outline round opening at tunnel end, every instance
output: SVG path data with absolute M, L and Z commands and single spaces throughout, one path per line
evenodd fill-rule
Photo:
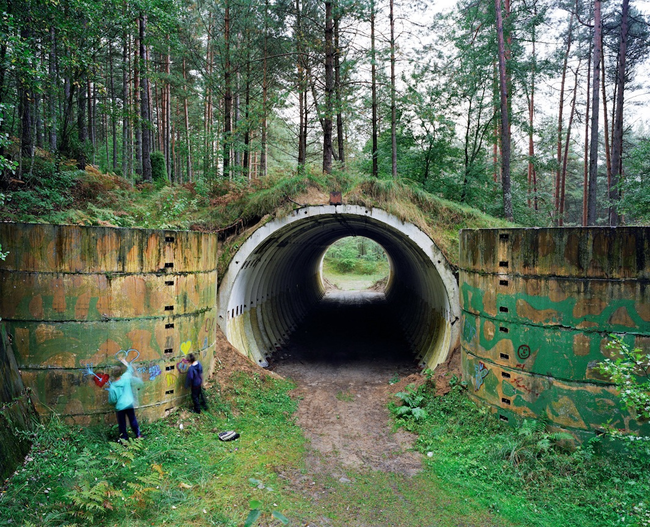
M 384 292 L 391 270 L 390 259 L 382 246 L 373 240 L 362 236 L 348 236 L 338 240 L 329 246 L 324 255 L 321 265 L 321 280 L 325 290 L 356 291 L 372 290 L 378 292 Z

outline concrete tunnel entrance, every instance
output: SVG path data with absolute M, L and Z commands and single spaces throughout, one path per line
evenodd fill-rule
M 432 240 L 419 228 L 381 210 L 349 205 L 313 206 L 295 210 L 289 216 L 271 221 L 256 230 L 239 248 L 221 282 L 219 289 L 219 323 L 227 338 L 238 350 L 265 368 L 272 354 L 283 348 L 300 323 L 320 306 L 325 293 L 321 273 L 322 259 L 329 246 L 337 240 L 350 236 L 363 236 L 373 240 L 383 247 L 389 258 L 391 271 L 385 292 L 385 300 L 396 323 L 408 340 L 412 353 L 421 365 L 432 368 L 445 361 L 450 351 L 458 345 L 460 312 L 457 281 L 446 258 Z

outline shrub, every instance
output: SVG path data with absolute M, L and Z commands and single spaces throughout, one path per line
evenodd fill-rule
M 608 377 L 616 385 L 623 405 L 635 414 L 638 420 L 650 420 L 650 379 L 650 353 L 646 354 L 639 348 L 632 348 L 624 342 L 620 336 L 612 335 L 611 341 L 607 343 L 606 348 L 611 351 L 611 357 L 598 364 L 600 373 Z
M 167 173 L 165 160 L 163 152 L 158 151 L 154 151 L 151 155 L 152 177 L 153 181 L 159 184 L 167 184 Z
M 406 392 L 399 392 L 394 395 L 402 401 L 402 405 L 395 408 L 394 412 L 396 416 L 404 419 L 411 418 L 415 420 L 425 419 L 428 415 L 425 409 L 422 407 L 425 401 L 425 397 L 422 386 L 416 389 L 414 384 L 409 384 L 406 388 Z

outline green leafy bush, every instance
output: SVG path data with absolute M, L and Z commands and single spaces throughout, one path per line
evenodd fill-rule
M 11 200 L 10 208 L 20 214 L 27 215 L 26 219 L 33 219 L 29 216 L 45 215 L 68 207 L 73 201 L 73 190 L 81 172 L 76 170 L 70 171 L 58 170 L 54 163 L 36 157 L 32 173 L 24 175 L 24 188 L 8 193 Z
M 341 274 L 348 274 L 371 275 L 377 273 L 383 267 L 387 266 L 387 257 L 382 247 L 372 240 L 362 237 L 346 237 L 332 244 L 326 253 L 325 260 L 337 272 Z
M 624 407 L 634 413 L 639 420 L 650 420 L 650 354 L 646 354 L 639 348 L 633 348 L 627 345 L 620 336 L 612 335 L 605 348 L 611 352 L 611 357 L 602 362 L 598 366 L 600 373 L 608 377 L 616 386 Z
M 167 177 L 167 173 L 165 159 L 163 153 L 159 151 L 154 151 L 151 155 L 152 178 L 155 183 L 164 185 L 168 183 Z
M 398 418 L 407 419 L 411 418 L 415 420 L 425 419 L 428 415 L 427 411 L 422 406 L 425 401 L 424 387 L 422 385 L 416 389 L 414 384 L 409 384 L 406 388 L 406 392 L 399 392 L 394 395 L 402 401 L 402 406 L 394 406 L 394 413 Z

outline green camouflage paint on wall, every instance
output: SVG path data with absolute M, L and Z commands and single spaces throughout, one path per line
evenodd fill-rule
M 629 412 L 623 409 L 614 388 L 608 385 L 562 381 L 551 377 L 534 375 L 524 371 L 502 367 L 465 351 L 462 355 L 462 365 L 463 377 L 468 383 L 468 390 L 473 397 L 498 409 L 506 409 L 521 418 L 536 418 L 545 417 L 555 425 L 568 430 L 600 430 L 603 424 L 610 422 L 613 427 L 650 436 L 650 423 L 638 423 Z M 482 383 L 476 383 L 478 370 L 487 371 Z
M 472 387 L 472 396 L 494 407 L 511 413 L 519 418 L 544 416 L 557 426 L 571 430 L 595 430 L 611 420 L 614 426 L 636 432 L 650 433 L 647 423 L 640 425 L 621 405 L 614 389 L 596 370 L 597 363 L 610 355 L 605 346 L 609 333 L 619 334 L 627 344 L 650 351 L 650 263 L 650 228 L 562 228 L 461 231 L 460 300 L 463 314 L 461 339 L 464 378 Z
M 0 266 L 0 314 L 6 323 L 24 383 L 33 390 L 35 406 L 40 413 L 57 412 L 68 420 L 82 424 L 112 418 L 113 408 L 107 404 L 106 384 L 123 372 L 118 356 L 127 356 L 146 383 L 140 393 L 140 415 L 145 419 L 159 418 L 186 398 L 183 373 L 187 368 L 185 356 L 191 352 L 197 354 L 209 374 L 212 368 L 216 344 L 216 267 L 217 241 L 215 235 L 203 233 L 67 226 L 4 224 L 0 227 L 0 237 L 10 256 Z

